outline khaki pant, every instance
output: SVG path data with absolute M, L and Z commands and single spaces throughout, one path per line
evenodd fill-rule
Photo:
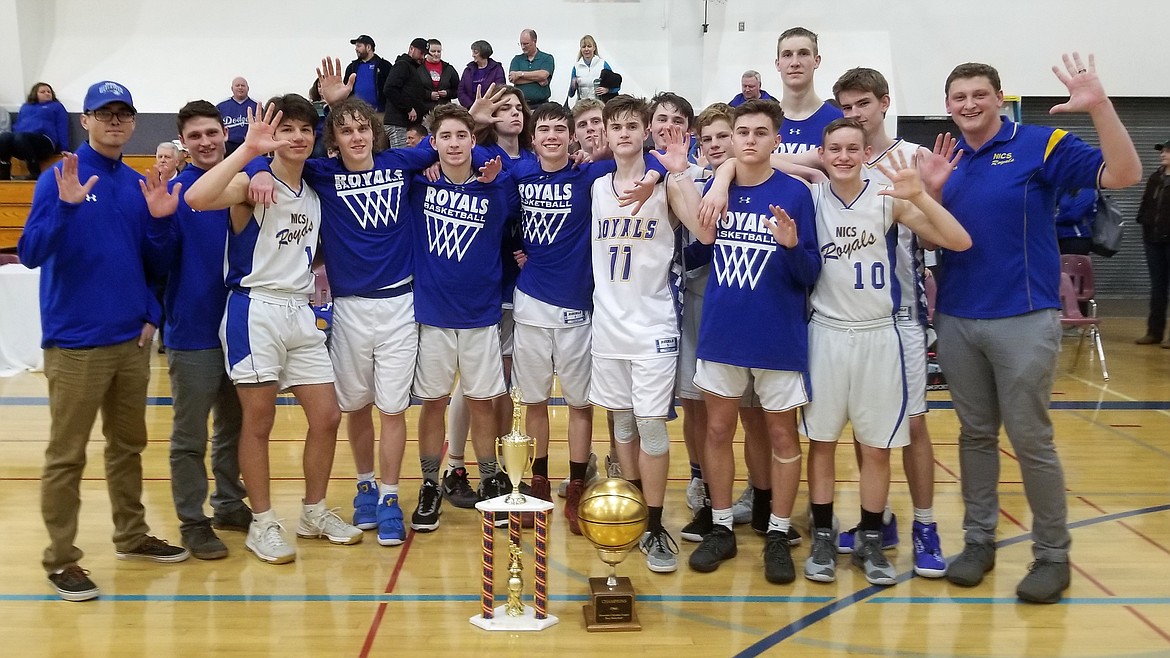
M 115 528 L 113 539 L 117 551 L 136 549 L 148 532 L 142 501 L 142 473 L 141 454 L 147 443 L 145 408 L 149 370 L 150 345 L 141 348 L 132 340 L 118 345 L 84 349 L 49 348 L 45 350 L 45 371 L 48 381 L 51 427 L 42 480 L 42 514 L 51 541 L 43 556 L 43 566 L 50 573 L 80 561 L 84 553 L 75 545 L 81 501 L 79 488 L 86 461 L 86 448 L 98 411 L 102 413 L 102 427 L 105 438 L 105 472 Z

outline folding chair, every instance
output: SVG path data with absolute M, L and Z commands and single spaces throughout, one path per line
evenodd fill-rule
M 1089 317 L 1097 317 L 1097 305 L 1094 298 L 1095 291 L 1094 272 L 1091 258 L 1086 255 L 1075 255 L 1067 254 L 1061 256 L 1061 269 L 1071 277 L 1077 301 L 1083 303 L 1088 310 Z
M 1100 319 L 1094 316 L 1086 318 L 1080 311 L 1075 287 L 1071 276 L 1067 272 L 1062 272 L 1060 290 L 1061 308 L 1061 321 L 1062 327 L 1076 327 L 1081 331 L 1074 359 L 1073 365 L 1075 369 L 1087 333 L 1092 336 L 1100 361 L 1103 379 L 1109 382 L 1109 377 L 1099 329 Z

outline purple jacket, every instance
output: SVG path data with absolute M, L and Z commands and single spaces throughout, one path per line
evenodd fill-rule
M 493 59 L 489 58 L 486 66 L 480 69 L 474 60 L 469 62 L 461 76 L 458 89 L 459 102 L 466 108 L 470 108 L 475 99 L 477 85 L 485 91 L 492 82 L 501 85 L 506 84 L 506 78 L 502 64 Z

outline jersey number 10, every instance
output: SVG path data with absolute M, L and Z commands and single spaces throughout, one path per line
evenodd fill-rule
M 873 262 L 870 268 L 870 284 L 873 289 L 883 289 L 886 283 L 885 278 L 885 267 L 883 262 Z M 863 265 L 859 262 L 854 263 L 855 275 L 855 289 L 865 289 Z

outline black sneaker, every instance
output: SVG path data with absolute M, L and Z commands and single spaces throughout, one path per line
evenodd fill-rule
M 88 576 L 89 572 L 77 565 L 70 565 L 59 572 L 47 575 L 49 580 L 55 588 L 61 599 L 67 601 L 78 602 L 90 600 L 99 597 L 100 591 L 96 585 Z
M 475 491 L 470 487 L 467 470 L 463 467 L 445 471 L 442 480 L 442 494 L 451 504 L 458 508 L 467 509 L 473 508 L 479 499 Z
M 182 543 L 195 558 L 202 560 L 210 560 L 226 558 L 228 554 L 228 548 L 216 535 L 209 525 L 200 525 L 182 532 Z
M 182 562 L 188 559 L 190 555 L 187 549 L 177 546 L 173 546 L 163 540 L 147 535 L 138 547 L 127 551 L 116 551 L 116 557 L 121 560 L 145 560 L 164 563 Z
M 252 511 L 246 504 L 240 507 L 227 512 L 216 512 L 213 517 L 211 523 L 212 528 L 219 530 L 224 530 L 248 533 L 253 517 Z
M 767 532 L 764 553 L 764 571 L 766 580 L 771 583 L 778 584 L 788 584 L 795 581 L 795 569 L 791 554 L 791 543 L 785 534 L 778 531 Z
M 512 492 L 512 485 L 506 474 L 502 471 L 500 471 L 480 482 L 478 490 L 478 502 L 489 500 Z
M 702 542 L 706 535 L 711 532 L 714 524 L 712 510 L 709 504 L 701 507 L 695 511 L 692 521 L 682 528 L 681 533 L 681 538 L 687 541 L 696 542 Z
M 1052 604 L 1061 601 L 1063 591 L 1069 587 L 1070 581 L 1070 570 L 1068 562 L 1055 562 L 1044 559 L 1038 559 L 1029 566 L 1029 572 L 1020 582 L 1016 591 L 1018 598 L 1026 602 Z
M 442 495 L 439 484 L 430 480 L 424 480 L 419 492 L 418 503 L 412 515 L 411 522 L 411 528 L 416 531 L 423 532 L 435 531 L 439 526 L 439 519 L 441 512 Z
M 985 574 L 994 568 L 996 553 L 995 545 L 967 542 L 959 556 L 952 561 L 947 569 L 946 579 L 953 584 L 964 587 L 974 587 L 981 583 Z
M 714 572 L 722 562 L 736 556 L 737 552 L 736 538 L 732 530 L 721 524 L 715 524 L 708 534 L 704 537 L 701 544 L 691 555 L 689 559 L 689 565 L 693 570 L 701 572 Z

